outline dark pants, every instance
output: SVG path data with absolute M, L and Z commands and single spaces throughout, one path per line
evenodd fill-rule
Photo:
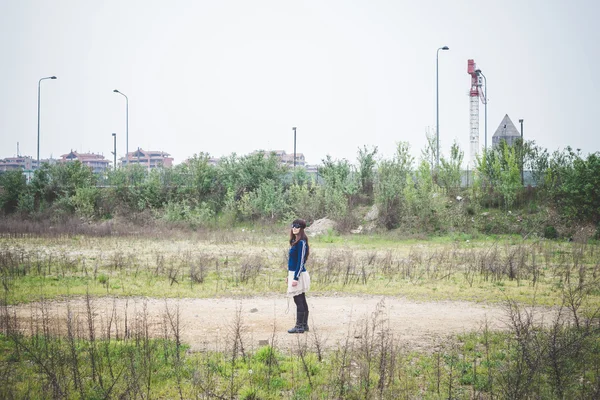
M 306 326 L 307 324 L 309 312 L 308 305 L 306 299 L 305 292 L 300 294 L 293 297 L 293 298 L 297 308 L 297 325 L 302 325 Z

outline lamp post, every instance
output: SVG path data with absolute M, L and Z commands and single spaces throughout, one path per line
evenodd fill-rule
M 114 89 L 113 92 L 120 94 L 125 97 L 126 101 L 126 161 L 127 165 L 129 164 L 128 161 L 129 154 L 128 149 L 128 97 L 123 93 L 116 89 Z
M 485 120 L 484 124 L 485 128 L 484 129 L 485 131 L 484 148 L 487 152 L 487 100 L 488 102 L 487 93 L 487 81 L 486 77 L 479 68 L 475 72 L 479 75 L 481 75 L 484 79 L 484 96 L 485 100 L 484 105 Z
M 293 127 L 294 135 L 294 157 L 293 164 L 295 170 L 296 164 L 296 127 Z
M 437 49 L 436 56 L 436 170 L 439 166 L 439 72 L 439 50 L 449 50 L 449 46 L 444 46 Z
M 520 126 L 521 130 L 521 155 L 521 182 L 523 187 L 524 185 L 524 167 L 523 163 L 524 149 L 523 130 L 523 124 L 524 120 L 523 119 L 519 119 Z
M 51 77 L 46 77 L 39 79 L 38 84 L 38 115 L 37 136 L 37 167 L 39 170 L 40 164 L 40 154 L 39 156 L 40 150 L 40 92 L 41 82 L 42 80 L 51 79 L 53 80 L 58 78 L 55 76 L 49 76 Z
M 112 133 L 113 138 L 114 150 L 112 153 L 114 157 L 114 162 L 113 160 L 114 166 L 114 170 L 116 171 L 117 164 L 116 163 L 116 133 Z

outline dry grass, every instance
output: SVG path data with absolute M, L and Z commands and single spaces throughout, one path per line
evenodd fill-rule
M 34 300 L 42 296 L 49 298 L 72 295 L 115 295 L 161 297 L 210 297 L 224 295 L 256 295 L 282 292 L 286 266 L 286 243 L 279 236 L 263 236 L 259 242 L 255 235 L 237 231 L 225 240 L 226 232 L 188 237 L 98 237 L 80 236 L 32 238 L 0 238 L 0 278 L 7 302 L 14 303 Z M 313 241 L 308 265 L 313 282 L 313 291 L 325 293 L 337 292 L 399 295 L 418 300 L 464 300 L 480 302 L 500 302 L 507 298 L 530 303 L 534 297 L 539 305 L 559 305 L 563 289 L 574 281 L 591 288 L 596 287 L 600 278 L 599 245 L 530 240 L 515 243 L 512 238 L 502 242 L 461 242 L 439 243 L 419 242 L 395 243 L 391 248 L 385 240 L 377 248 L 371 240 L 366 244 L 328 243 Z M 592 298 L 598 303 L 599 297 L 597 292 Z

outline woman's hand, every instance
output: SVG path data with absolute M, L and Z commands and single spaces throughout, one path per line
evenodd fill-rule
M 293 288 L 294 287 L 298 285 L 298 281 L 296 280 L 295 279 L 292 283 Z

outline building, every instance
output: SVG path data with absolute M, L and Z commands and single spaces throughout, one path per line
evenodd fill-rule
M 138 148 L 136 151 L 128 153 L 127 157 L 120 158 L 121 166 L 138 164 L 143 166 L 150 170 L 151 169 L 162 167 L 173 167 L 173 159 L 168 153 L 161 151 L 148 151 Z
M 69 153 L 61 156 L 60 162 L 70 162 L 78 160 L 84 165 L 90 167 L 94 173 L 99 174 L 103 174 L 109 167 L 110 161 L 106 160 L 104 156 L 100 154 L 88 153 L 79 153 L 75 151 L 72 151 Z
M 0 172 L 8 171 L 12 170 L 21 169 L 25 171 L 30 171 L 37 168 L 37 160 L 35 160 L 29 156 L 18 156 L 16 157 L 11 157 L 0 159 Z
M 492 138 L 492 146 L 496 148 L 503 139 L 507 144 L 512 146 L 516 140 L 522 138 L 519 132 L 507 114 L 506 114 L 502 120 L 498 128 L 494 134 Z

